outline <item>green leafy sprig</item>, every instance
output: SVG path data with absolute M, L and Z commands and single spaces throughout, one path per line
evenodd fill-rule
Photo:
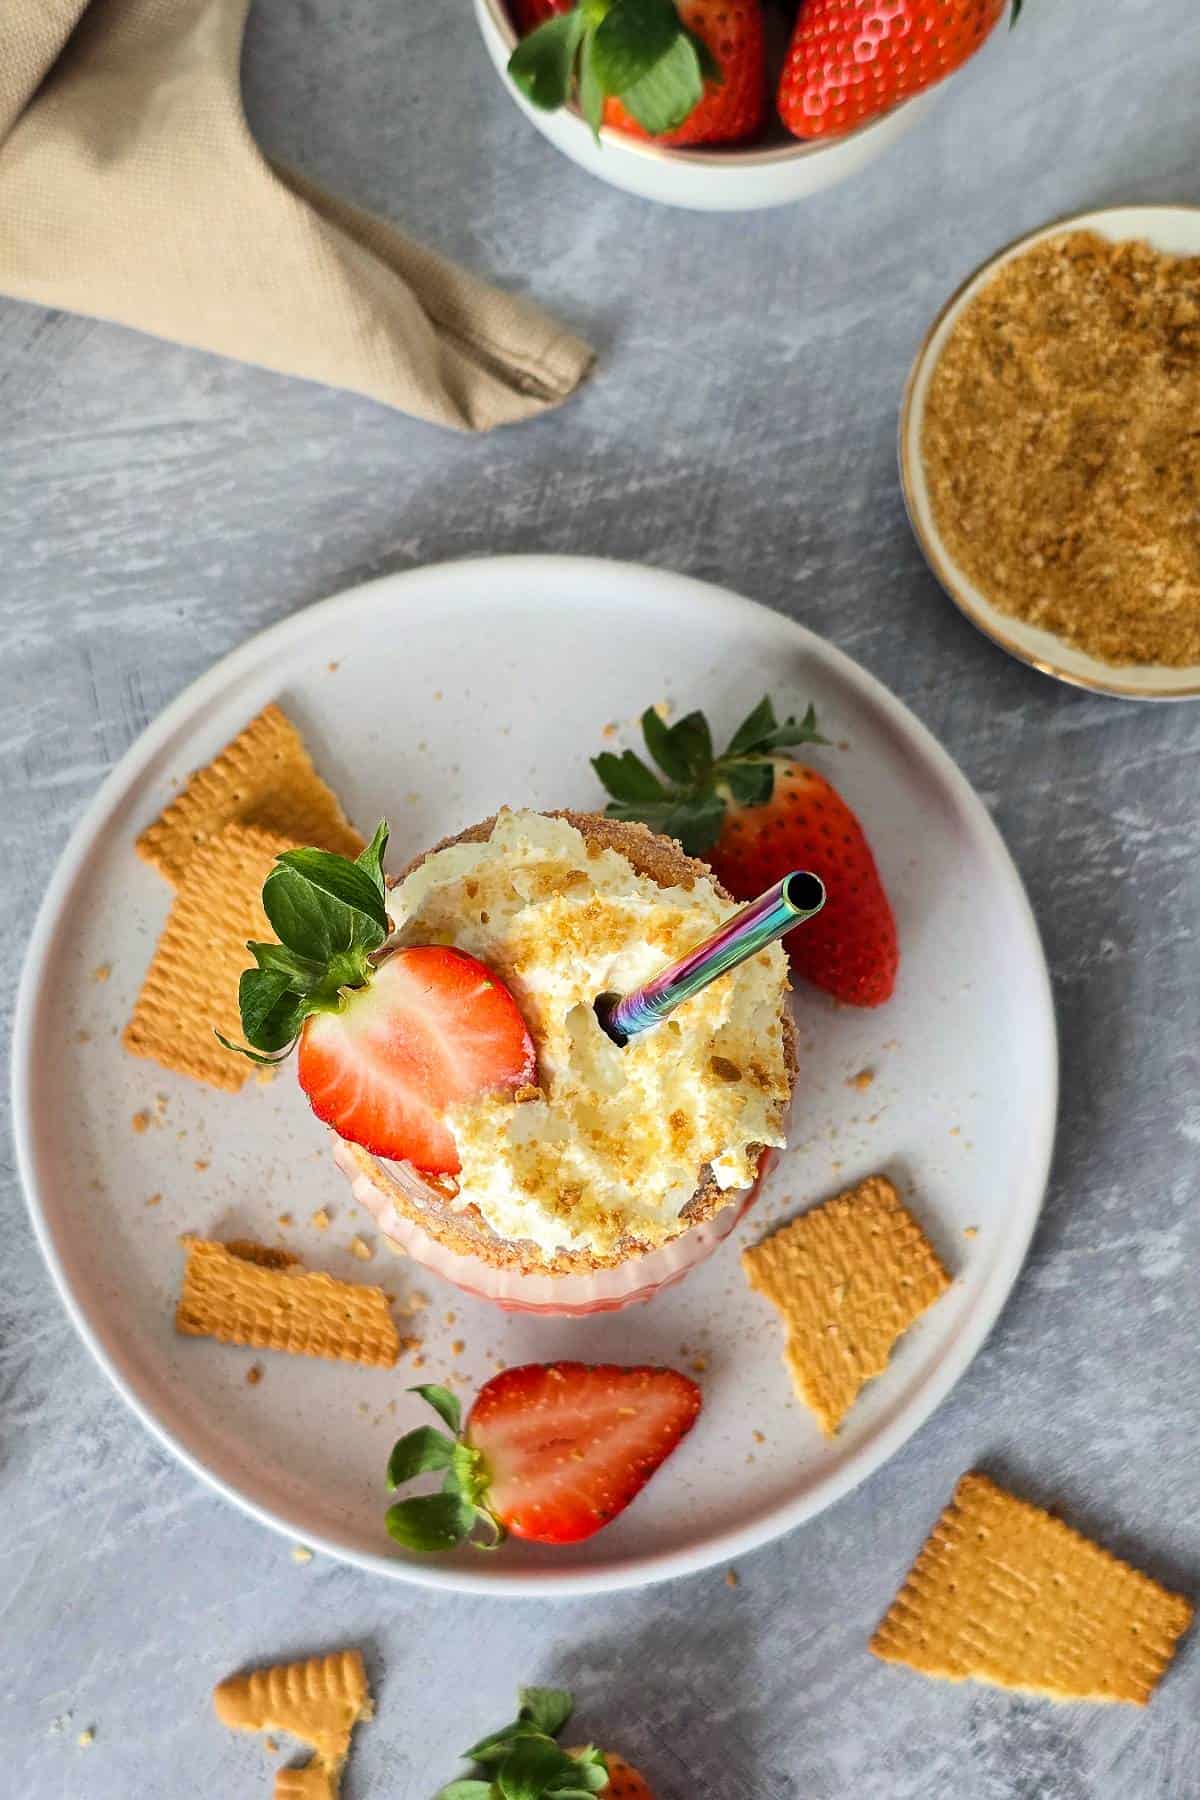
M 488 1735 L 463 1753 L 464 1759 L 475 1764 L 479 1773 L 443 1786 L 434 1800 L 551 1800 L 589 1800 L 608 1786 L 608 1772 L 601 1752 L 590 1746 L 569 1756 L 555 1741 L 573 1711 L 573 1695 L 563 1690 L 526 1686 L 519 1690 L 520 1711 L 514 1723 Z
M 778 723 L 770 697 L 764 697 L 738 728 L 724 753 L 715 756 L 710 729 L 702 712 L 691 712 L 669 727 L 653 707 L 645 710 L 640 721 L 646 748 L 659 773 L 631 750 L 603 753 L 592 759 L 592 766 L 611 799 L 605 813 L 617 819 L 642 821 L 663 835 L 677 839 L 689 855 L 701 856 L 718 841 L 729 803 L 742 807 L 765 805 L 771 800 L 780 751 L 804 744 L 827 742 L 817 731 L 815 709 L 810 705 L 800 720 L 791 715 Z
M 425 1473 L 443 1473 L 442 1491 L 400 1500 L 388 1509 L 385 1520 L 390 1537 L 407 1549 L 429 1554 L 450 1550 L 465 1542 L 483 1550 L 495 1548 L 506 1539 L 506 1529 L 486 1506 L 488 1475 L 481 1454 L 463 1439 L 460 1402 L 446 1388 L 435 1385 L 422 1385 L 408 1390 L 419 1394 L 441 1418 L 451 1436 L 430 1426 L 416 1428 L 397 1441 L 390 1455 L 386 1474 L 389 1493 Z
M 668 133 L 680 127 L 702 99 L 706 82 L 722 83 L 721 68 L 701 38 L 681 22 L 674 0 L 579 0 L 573 8 L 550 19 L 520 41 L 509 60 L 508 71 L 516 86 L 535 107 L 552 112 L 574 99 L 598 139 L 606 99 L 615 96 L 638 123 L 653 136 Z
M 239 978 L 239 1006 L 246 1045 L 236 1045 L 217 1032 L 220 1043 L 258 1063 L 275 1063 L 289 1052 L 309 1014 L 342 1010 L 347 992 L 367 986 L 373 973 L 372 956 L 390 936 L 382 862 L 389 836 L 387 823 L 381 820 L 370 843 L 355 861 L 310 847 L 281 852 L 262 889 L 263 906 L 279 942 L 246 944 L 256 964 Z

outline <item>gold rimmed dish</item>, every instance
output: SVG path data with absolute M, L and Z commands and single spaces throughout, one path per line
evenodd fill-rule
M 905 388 L 899 423 L 899 463 L 905 504 L 913 531 L 934 575 L 955 605 L 982 633 L 1018 660 L 1064 683 L 1121 698 L 1164 701 L 1200 698 L 1200 664 L 1177 667 L 1155 664 L 1120 665 L 1103 662 L 1064 639 L 1000 610 L 954 561 L 938 529 L 931 505 L 922 452 L 922 437 L 927 396 L 934 369 L 963 310 L 1004 265 L 1044 240 L 1075 231 L 1091 231 L 1113 242 L 1144 240 L 1166 254 L 1200 255 L 1200 207 L 1181 205 L 1137 205 L 1103 209 L 1060 218 L 1011 242 L 974 271 L 939 310 L 917 352 Z

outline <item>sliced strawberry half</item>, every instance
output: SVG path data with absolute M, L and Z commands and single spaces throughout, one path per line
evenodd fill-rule
M 397 1502 L 386 1516 L 390 1534 L 409 1549 L 441 1550 L 470 1539 L 481 1520 L 491 1531 L 545 1544 L 568 1544 L 586 1539 L 618 1517 L 693 1426 L 702 1406 L 700 1390 L 692 1380 L 671 1369 L 558 1362 L 507 1369 L 481 1388 L 460 1438 L 458 1402 L 444 1388 L 418 1388 L 456 1435 L 456 1441 L 423 1427 L 397 1442 L 388 1468 L 391 1488 L 427 1470 L 448 1470 L 442 1493 Z
M 347 1139 L 382 1157 L 407 1161 L 428 1174 L 456 1174 L 461 1166 L 456 1144 L 444 1116 L 454 1104 L 494 1090 L 513 1089 L 529 1082 L 535 1073 L 535 1051 L 523 1019 L 510 993 L 480 961 L 458 950 L 440 945 L 397 949 L 376 965 L 369 985 L 347 994 L 342 1011 L 313 1013 L 305 1022 L 299 1039 L 298 1078 L 317 1116 Z

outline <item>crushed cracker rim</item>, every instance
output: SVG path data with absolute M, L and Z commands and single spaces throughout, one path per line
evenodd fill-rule
M 1170 702 L 1200 698 L 1200 664 L 1171 670 L 1164 665 L 1123 665 L 1145 669 L 1149 676 L 1139 681 L 1118 678 L 1122 665 L 1113 665 L 1112 677 L 1097 673 L 1106 666 L 1053 633 L 1008 618 L 958 568 L 942 540 L 927 498 L 923 499 L 924 473 L 920 442 L 928 384 L 955 321 L 966 306 L 1006 264 L 1045 240 L 1072 231 L 1093 230 L 1115 243 L 1145 240 L 1165 254 L 1200 254 L 1200 206 L 1183 203 L 1114 206 L 1061 216 L 1006 243 L 978 266 L 952 292 L 931 321 L 916 352 L 905 383 L 898 421 L 898 459 L 902 494 L 911 529 L 934 577 L 961 614 L 985 637 L 1023 664 L 1068 686 L 1119 699 Z M 1190 251 L 1154 244 L 1151 233 L 1159 215 L 1185 216 L 1195 221 L 1194 242 Z M 1040 647 L 1040 639 L 1059 646 L 1064 655 L 1088 666 L 1080 668 L 1056 659 Z M 1104 229 L 1119 218 L 1125 223 L 1119 231 Z M 1169 678 L 1189 676 L 1194 679 L 1175 685 Z

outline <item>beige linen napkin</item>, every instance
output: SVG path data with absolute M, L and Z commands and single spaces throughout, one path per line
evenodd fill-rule
M 529 303 L 498 291 L 413 243 L 383 220 L 326 194 L 297 174 L 267 161 L 250 134 L 240 99 L 239 62 L 249 0 L 0 0 L 0 293 L 112 320 L 186 344 L 356 391 L 443 426 L 479 430 L 529 417 L 569 397 L 591 367 L 592 351 Z

